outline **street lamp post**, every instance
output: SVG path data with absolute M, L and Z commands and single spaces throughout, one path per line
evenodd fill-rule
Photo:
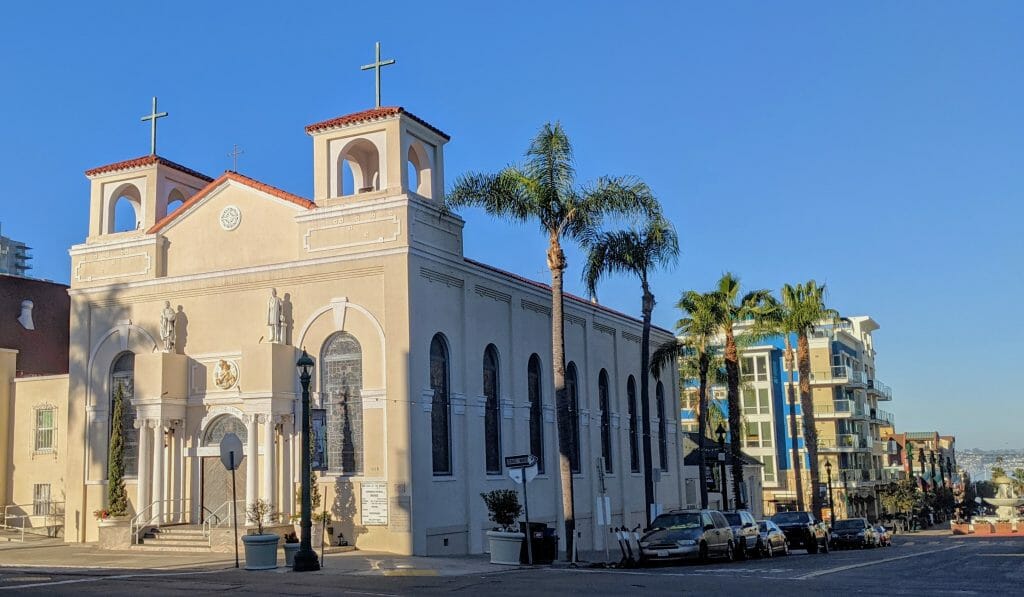
M 913 444 L 907 440 L 905 450 L 907 461 L 908 467 L 908 471 L 909 479 L 912 485 L 916 485 L 916 483 L 913 466 L 914 455 L 913 452 Z
M 849 494 L 848 487 L 848 476 L 846 470 L 842 470 L 841 473 L 844 495 L 844 515 L 846 518 L 850 518 L 849 508 L 850 504 Z
M 300 445 L 301 459 L 301 513 L 300 532 L 301 538 L 300 547 L 294 557 L 293 570 L 298 572 L 305 571 L 315 571 L 320 569 L 320 564 L 316 553 L 311 547 L 311 495 L 310 478 L 311 474 L 310 449 L 310 399 L 309 388 L 311 377 L 311 369 L 315 364 L 304 349 L 302 355 L 296 363 L 299 373 L 299 378 L 302 389 L 302 416 Z
M 724 444 L 726 431 L 720 422 L 716 430 L 719 447 L 718 457 L 720 468 L 720 478 L 722 501 L 722 506 L 725 511 L 729 509 L 727 493 L 726 468 L 726 453 Z
M 934 450 L 930 450 L 930 464 L 931 482 L 933 494 L 937 494 L 937 485 L 935 482 L 936 460 L 936 456 Z
M 927 485 L 925 479 L 925 464 L 926 458 L 925 453 L 923 447 L 919 449 L 918 461 L 919 461 L 920 470 L 921 486 L 923 491 L 927 493 Z
M 832 487 L 832 466 L 830 461 L 826 460 L 825 467 L 827 475 L 828 495 L 830 515 L 830 526 L 834 528 L 835 524 L 835 510 Z

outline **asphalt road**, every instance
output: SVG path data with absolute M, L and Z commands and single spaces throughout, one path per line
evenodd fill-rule
M 990 539 L 898 536 L 893 547 L 812 555 L 797 550 L 787 557 L 733 563 L 717 562 L 706 565 L 686 564 L 633 570 L 542 568 L 460 576 L 379 576 L 223 570 L 189 572 L 101 571 L 93 573 L 0 568 L 0 595 L 195 595 L 215 592 L 260 595 L 357 595 L 380 596 L 449 592 L 486 596 L 572 594 L 603 595 L 643 594 L 670 595 L 690 594 L 719 595 L 752 594 L 785 595 L 819 595 L 827 593 L 891 595 L 968 595 L 1021 594 L 1024 583 L 1024 539 Z

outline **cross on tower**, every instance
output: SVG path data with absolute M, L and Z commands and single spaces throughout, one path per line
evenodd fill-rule
M 237 144 L 233 144 L 233 150 L 227 154 L 227 155 L 233 159 L 233 164 L 232 171 L 237 172 L 237 162 L 239 156 L 246 153 L 238 147 Z
M 150 155 L 156 155 L 156 141 L 157 119 L 168 116 L 168 112 L 157 112 L 157 98 L 155 95 L 152 99 L 152 112 L 148 115 L 141 118 L 141 122 L 150 121 L 151 125 L 151 148 Z
M 385 66 L 395 64 L 395 60 L 392 59 L 381 61 L 381 46 L 380 42 L 376 42 L 375 47 L 375 62 L 361 67 L 361 70 L 375 70 L 376 88 L 376 108 L 381 108 L 381 76 L 380 69 Z

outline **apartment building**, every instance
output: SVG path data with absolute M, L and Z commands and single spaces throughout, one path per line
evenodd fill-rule
M 817 489 L 827 494 L 826 461 L 832 468 L 832 491 L 837 518 L 852 516 L 875 517 L 881 512 L 876 488 L 897 477 L 886 468 L 891 447 L 882 440 L 882 429 L 893 425 L 893 416 L 879 405 L 892 399 L 891 389 L 877 379 L 873 333 L 880 327 L 871 317 L 859 316 L 817 326 L 809 338 L 811 361 L 811 387 L 818 441 L 818 458 L 822 486 Z M 795 470 L 800 470 L 805 507 L 809 508 L 811 491 L 798 388 L 793 388 L 797 404 L 790 405 L 787 395 L 788 384 L 799 384 L 799 374 L 785 369 L 785 338 L 773 336 L 742 347 L 740 352 L 742 438 L 743 452 L 762 463 L 763 511 L 767 514 L 798 508 Z M 684 429 L 696 432 L 697 388 L 690 382 L 684 389 L 681 416 Z M 711 387 L 710 419 L 728 416 L 725 385 L 716 384 Z M 795 442 L 800 467 L 793 467 L 792 449 Z M 790 412 L 796 417 L 796 434 L 792 433 Z M 795 349 L 796 337 L 790 339 Z

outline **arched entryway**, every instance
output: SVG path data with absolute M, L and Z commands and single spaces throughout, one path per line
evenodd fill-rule
M 224 466 L 220 459 L 219 452 L 220 442 L 227 433 L 234 433 L 241 440 L 244 451 L 247 439 L 247 429 L 242 420 L 231 414 L 223 414 L 211 421 L 202 432 L 201 447 L 200 451 L 202 466 L 200 519 L 204 521 L 213 516 L 217 520 L 230 520 L 231 513 L 232 491 L 231 485 L 232 475 Z M 245 525 L 246 470 L 246 466 L 239 466 L 235 472 L 236 517 L 240 525 Z

